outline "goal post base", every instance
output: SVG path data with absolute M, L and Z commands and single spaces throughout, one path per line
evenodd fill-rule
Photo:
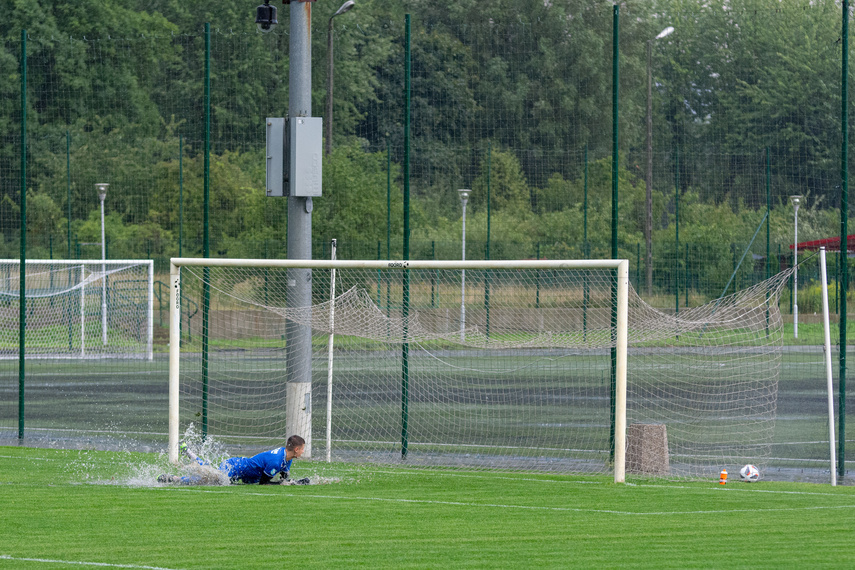
M 627 429 L 626 473 L 634 474 L 660 476 L 667 476 L 670 472 L 667 432 L 665 424 L 630 424 Z
M 303 458 L 312 459 L 312 384 L 308 382 L 288 382 L 286 392 L 286 437 L 293 435 L 300 435 L 306 441 Z

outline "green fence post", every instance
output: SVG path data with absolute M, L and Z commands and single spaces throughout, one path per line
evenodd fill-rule
M 589 259 L 590 255 L 590 247 L 588 239 L 588 145 L 586 144 L 584 150 L 584 176 L 583 223 L 583 244 L 584 250 L 583 255 L 585 259 Z M 587 317 L 589 298 L 589 290 L 588 273 L 585 271 L 584 284 L 583 311 L 583 340 L 587 340 Z
M 404 148 L 404 198 L 403 259 L 409 261 L 409 241 L 410 237 L 409 216 L 410 184 L 410 134 L 411 92 L 411 21 L 410 14 L 405 14 L 405 91 Z M 407 341 L 408 329 L 409 295 L 409 271 L 404 268 L 403 283 L 402 312 L 403 331 L 402 356 L 401 416 L 402 414 L 401 451 L 402 460 L 406 460 L 408 453 L 408 416 L 409 346 Z
M 838 447 L 837 460 L 838 477 L 845 476 L 845 447 L 846 433 L 845 429 L 846 385 L 847 315 L 848 271 L 848 164 L 848 51 L 849 19 L 850 15 L 849 0 L 842 0 L 842 26 L 841 35 L 842 41 L 841 90 L 841 201 L 840 213 L 841 219 L 840 248 L 841 271 L 839 333 L 839 372 Z
M 766 150 L 766 205 L 767 209 L 766 216 L 766 249 L 765 272 L 765 279 L 767 280 L 771 277 L 770 240 L 771 199 L 770 195 L 771 177 L 771 168 L 770 149 L 767 145 Z M 765 313 L 766 327 L 766 336 L 769 337 L 769 321 L 770 317 L 769 312 L 768 301 L 770 297 L 768 289 L 766 292 L 766 309 Z
M 771 164 L 770 149 L 767 145 L 766 150 L 766 167 L 765 171 L 766 189 L 766 207 L 767 211 L 766 224 L 766 248 L 765 279 L 769 279 L 771 277 L 770 270 L 771 272 L 770 258 L 771 248 L 770 234 L 771 212 L 771 195 L 770 191 L 771 185 Z
M 835 294 L 834 298 L 835 308 L 836 314 L 840 315 L 839 304 L 840 275 L 840 263 L 841 255 L 839 251 L 835 261 Z
M 386 224 L 387 222 L 386 235 L 386 259 L 391 261 L 391 255 L 390 251 L 391 245 L 391 145 L 388 133 L 386 136 L 387 172 L 386 205 L 387 209 Z M 390 298 L 391 276 L 387 274 L 386 285 L 386 306 L 387 318 L 390 314 Z
M 587 259 L 590 252 L 588 248 L 588 146 L 586 143 L 584 151 L 584 188 L 583 211 L 583 241 L 585 248 L 585 258 Z
M 491 143 L 488 141 L 487 158 L 487 236 L 485 248 L 485 259 L 490 260 L 491 221 Z M 488 341 L 490 337 L 490 284 L 491 273 L 489 269 L 485 272 L 484 295 L 485 316 L 486 320 L 485 325 L 485 331 Z
M 685 262 L 684 266 L 685 274 L 684 284 L 685 294 L 685 307 L 689 307 L 689 286 L 690 282 L 689 261 L 689 245 L 685 243 Z
M 536 308 L 540 309 L 540 272 L 535 271 L 536 291 Z M 540 241 L 538 242 L 536 246 L 536 259 L 540 261 L 541 255 Z
M 431 307 L 437 307 L 438 305 L 437 301 L 438 301 L 436 293 L 437 277 L 437 270 L 434 270 L 431 274 Z M 431 242 L 431 250 L 432 254 L 431 259 L 436 260 L 435 242 L 433 239 Z
M 386 220 L 387 224 L 386 241 L 386 259 L 391 260 L 390 248 L 391 236 L 391 147 L 389 138 L 387 134 L 386 141 L 387 167 L 387 188 L 386 197 L 387 215 Z
M 179 233 L 178 256 L 182 258 L 183 248 L 183 136 L 179 134 L 179 213 Z
M 612 117 L 613 122 L 612 153 L 612 217 L 611 221 L 612 239 L 611 258 L 618 259 L 618 253 L 617 232 L 618 228 L 618 199 L 619 119 L 619 5 L 615 4 L 613 8 L 613 94 Z M 615 445 L 616 382 L 617 353 L 614 345 L 611 349 L 610 408 L 610 461 L 614 461 Z M 617 279 L 613 279 L 611 290 L 612 295 L 611 312 L 612 340 L 614 341 L 617 328 Z
M 491 221 L 491 142 L 488 142 L 487 157 L 487 236 L 485 257 L 488 261 L 490 258 Z
M 203 257 L 210 258 L 209 216 L 210 178 L 210 110 L 211 104 L 210 81 L 210 56 L 211 52 L 210 39 L 210 23 L 205 23 L 204 85 L 204 125 L 203 142 L 204 146 L 203 199 Z M 202 345 L 202 421 L 201 434 L 203 438 L 207 438 L 208 422 L 208 402 L 209 380 L 208 371 L 210 291 L 210 267 L 203 267 L 203 283 L 202 300 L 203 304 Z
M 67 189 L 67 239 L 68 239 L 67 246 L 67 259 L 71 259 L 72 254 L 71 225 L 72 212 L 71 201 L 71 182 L 70 159 L 70 131 L 66 130 L 66 157 Z
M 680 249 L 679 236 L 680 219 L 679 218 L 679 187 L 678 162 L 679 158 L 675 153 L 675 314 L 679 314 L 679 253 Z
M 26 338 L 25 330 L 26 320 L 26 181 L 27 145 L 27 48 L 26 44 L 27 36 L 26 30 L 21 30 L 21 51 L 20 72 L 21 78 L 20 89 L 21 119 L 21 145 L 20 156 L 21 162 L 20 185 L 20 258 L 19 313 L 19 360 L 18 364 L 19 380 L 18 426 L 18 439 L 23 441 L 25 422 L 25 360 Z

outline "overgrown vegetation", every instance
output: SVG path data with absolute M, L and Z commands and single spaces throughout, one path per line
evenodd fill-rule
M 337 237 L 340 257 L 399 257 L 402 253 L 404 121 L 404 15 L 412 14 L 411 257 L 458 257 L 461 210 L 456 188 L 473 188 L 466 227 L 471 259 L 489 255 L 493 258 L 611 256 L 612 7 L 579 0 L 557 3 L 526 0 L 440 2 L 365 0 L 335 23 L 334 151 L 324 159 L 324 196 L 314 201 L 313 236 L 318 245 Z M 20 159 L 20 29 L 28 30 L 28 226 L 31 257 L 97 257 L 101 217 L 92 184 L 109 180 L 106 222 L 110 258 L 201 255 L 203 222 L 204 22 L 211 22 L 211 97 L 210 232 L 213 256 L 282 258 L 286 253 L 287 204 L 264 196 L 264 117 L 285 115 L 288 97 L 288 6 L 280 7 L 280 29 L 272 34 L 255 33 L 252 4 L 136 0 L 108 7 L 98 0 L 65 3 L 5 1 L 3 6 L 0 103 L 0 256 L 15 257 L 19 249 Z M 765 213 L 767 188 L 771 198 L 770 237 L 774 271 L 786 260 L 792 240 L 792 193 L 807 196 L 800 212 L 800 238 L 815 239 L 839 234 L 840 8 L 834 1 L 781 0 L 772 11 L 762 0 L 715 1 L 702 4 L 660 0 L 622 3 L 620 30 L 620 162 L 618 170 L 620 255 L 643 265 L 646 200 L 646 45 L 667 24 L 677 31 L 652 45 L 653 104 L 652 189 L 654 272 L 660 288 L 668 288 L 691 256 L 689 284 L 708 283 L 709 294 L 723 287 Z M 326 1 L 314 5 L 313 61 L 314 115 L 323 115 L 328 57 L 324 24 L 338 6 Z M 765 258 L 765 230 L 752 250 Z M 681 249 L 675 253 L 678 214 Z

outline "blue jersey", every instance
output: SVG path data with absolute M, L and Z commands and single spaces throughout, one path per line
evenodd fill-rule
M 240 480 L 245 483 L 253 484 L 268 480 L 281 472 L 288 472 L 293 459 L 286 461 L 286 451 L 283 446 L 269 451 L 263 452 L 251 457 L 235 457 L 225 460 L 220 466 L 220 470 L 224 472 L 233 480 Z

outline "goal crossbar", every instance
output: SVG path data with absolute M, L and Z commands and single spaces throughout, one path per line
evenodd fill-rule
M 356 268 L 369 269 L 449 269 L 453 270 L 466 269 L 619 269 L 624 265 L 628 279 L 628 260 L 522 260 L 488 261 L 422 260 L 398 261 L 374 260 L 289 260 L 189 258 L 171 258 L 171 267 L 247 267 L 329 269 L 333 268 L 352 269 Z

